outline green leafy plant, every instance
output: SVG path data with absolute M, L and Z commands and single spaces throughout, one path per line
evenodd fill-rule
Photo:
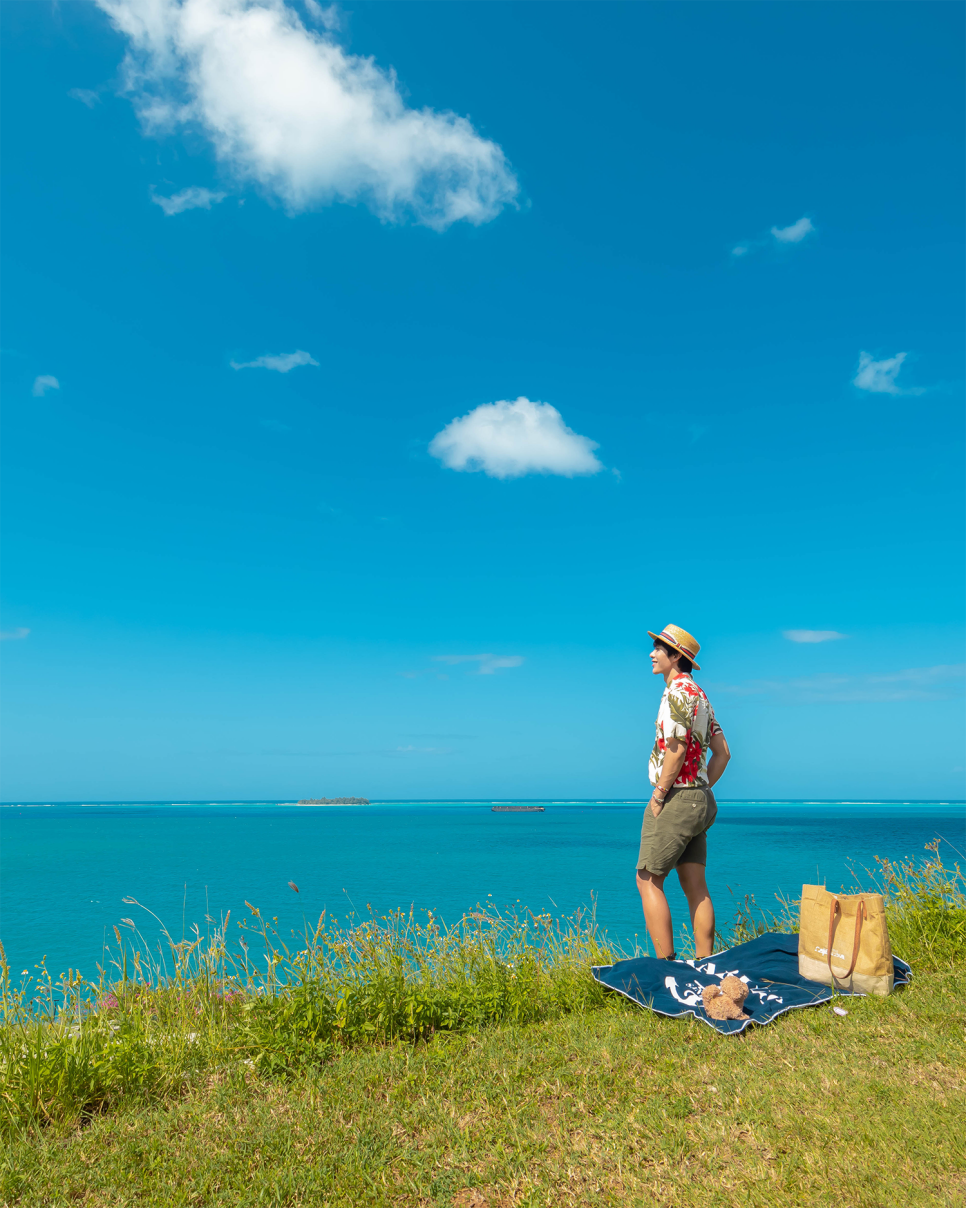
M 953 968 L 962 961 L 966 952 L 966 878 L 957 862 L 950 868 L 945 866 L 939 852 L 941 840 L 937 839 L 926 845 L 927 857 L 918 861 L 910 859 L 898 861 L 877 858 L 877 871 L 872 877 L 873 885 L 886 898 L 887 920 L 893 951 L 913 963 L 921 972 Z

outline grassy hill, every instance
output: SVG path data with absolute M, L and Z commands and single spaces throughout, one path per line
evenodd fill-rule
M 586 971 L 601 955 L 591 922 L 473 915 L 448 932 L 403 916 L 340 929 L 324 922 L 307 937 L 315 946 L 280 955 L 268 973 L 232 977 L 218 953 L 225 933 L 179 945 L 177 969 L 162 986 L 146 960 L 92 1011 L 81 1009 L 80 986 L 66 987 L 67 1012 L 28 1024 L 24 999 L 7 984 L 1 1090 L 6 1141 L 0 1189 L 5 1205 L 390 1205 L 491 1208 L 513 1205 L 827 1205 L 836 1207 L 966 1204 L 966 898 L 958 869 L 945 870 L 934 852 L 924 862 L 882 869 L 895 950 L 914 965 L 914 982 L 886 999 L 839 998 L 849 1014 L 839 1017 L 827 1006 L 794 1012 L 733 1039 L 696 1022 L 662 1019 L 600 989 Z M 298 984 L 281 984 L 286 970 L 300 973 Z

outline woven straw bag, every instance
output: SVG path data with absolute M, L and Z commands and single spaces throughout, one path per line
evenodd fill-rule
M 804 885 L 802 891 L 799 938 L 799 972 L 801 976 L 846 992 L 886 996 L 893 990 L 894 968 L 882 896 L 878 894 L 834 895 L 821 886 Z

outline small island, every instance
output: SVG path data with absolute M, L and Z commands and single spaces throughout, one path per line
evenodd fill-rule
M 369 800 L 361 797 L 343 797 L 330 799 L 322 797 L 315 799 L 301 799 L 295 804 L 302 805 L 366 805 L 370 804 Z

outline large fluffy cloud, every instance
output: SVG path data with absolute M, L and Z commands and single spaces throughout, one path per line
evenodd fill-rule
M 430 443 L 429 451 L 449 468 L 461 471 L 482 471 L 491 477 L 504 478 L 517 477 L 531 473 L 555 474 L 570 477 L 580 474 L 594 474 L 604 468 L 593 452 L 598 443 L 572 431 L 553 406 L 521 397 L 512 402 L 504 400 L 479 406 L 464 416 L 451 421 Z
M 312 31 L 283 0 L 96 0 L 129 42 L 123 75 L 146 130 L 160 134 L 182 126 L 201 130 L 211 141 L 219 158 L 241 178 L 256 181 L 295 211 L 335 200 L 366 202 L 385 221 L 408 217 L 439 230 L 462 218 L 476 225 L 491 219 L 517 194 L 517 184 L 500 147 L 479 135 L 465 117 L 405 106 L 394 76 L 369 59 L 345 53 L 328 27 Z

